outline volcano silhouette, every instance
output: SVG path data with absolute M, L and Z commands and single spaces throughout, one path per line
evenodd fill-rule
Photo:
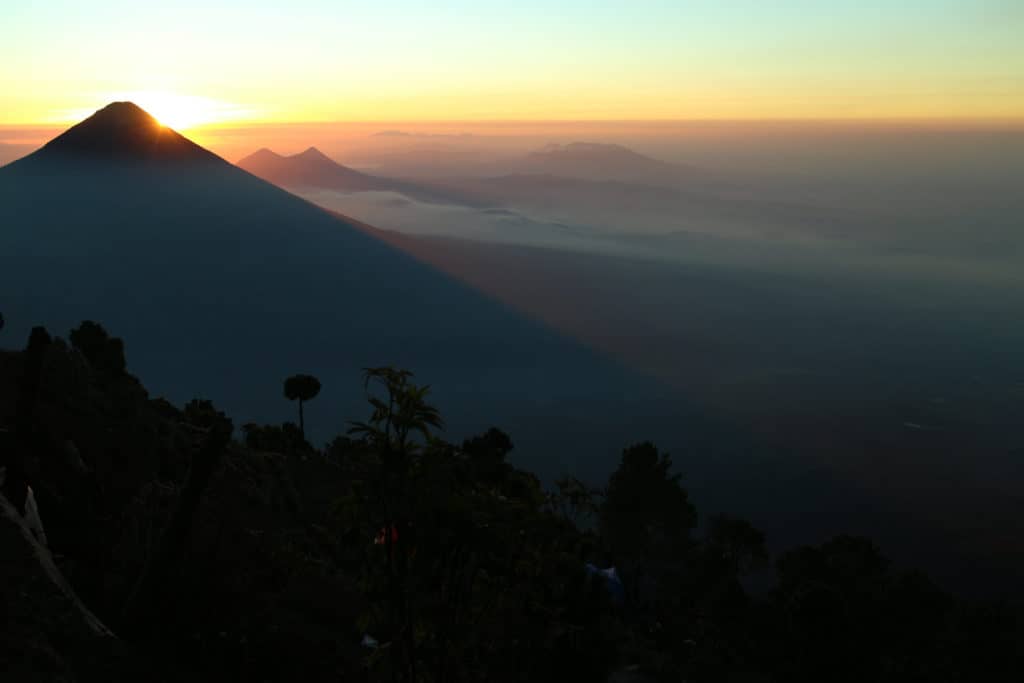
M 389 246 L 356 223 L 328 213 L 236 167 L 172 131 L 132 104 L 115 102 L 29 156 L 0 169 L 0 309 L 6 317 L 5 346 L 25 338 L 31 326 L 41 324 L 61 335 L 84 319 L 97 320 L 126 341 L 130 370 L 146 379 L 148 387 L 178 403 L 197 396 L 211 399 L 237 421 L 279 422 L 291 418 L 291 406 L 281 395 L 282 378 L 301 371 L 319 376 L 325 389 L 307 409 L 307 422 L 317 443 L 366 415 L 360 380 L 362 367 L 392 365 L 414 370 L 418 381 L 433 385 L 433 397 L 448 419 L 452 439 L 495 424 L 511 432 L 522 452 L 552 457 L 546 472 L 565 469 L 573 459 L 615 454 L 626 442 L 677 430 L 679 414 L 651 385 L 598 355 Z
M 32 156 L 45 159 L 61 157 L 91 160 L 146 160 L 166 163 L 177 162 L 213 162 L 222 161 L 218 157 L 169 128 L 162 125 L 151 115 L 132 102 L 114 102 L 101 109 L 84 121 L 74 126 L 47 144 Z

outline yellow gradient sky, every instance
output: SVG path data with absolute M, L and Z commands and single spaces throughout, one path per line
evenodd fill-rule
M 4 2 L 0 34 L 0 125 L 69 123 L 116 99 L 133 99 L 170 125 L 186 130 L 201 124 L 239 122 L 439 120 L 786 119 L 951 119 L 1024 120 L 1024 5 L 1021 0 L 836 0 L 831 2 L 799 0 L 668 0 L 521 2 L 295 0 L 291 2 L 184 2 L 164 3 L 56 0 L 36 3 Z

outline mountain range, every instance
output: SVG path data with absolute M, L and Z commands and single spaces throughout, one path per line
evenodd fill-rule
M 480 149 L 462 143 L 473 137 L 459 136 L 402 134 L 395 132 L 387 135 L 378 134 L 371 137 L 371 146 L 348 150 L 346 159 L 359 166 L 371 166 L 376 174 L 394 177 L 436 179 L 441 176 L 455 178 L 504 176 L 509 175 L 552 175 L 583 180 L 620 182 L 673 187 L 728 188 L 727 183 L 710 170 L 685 164 L 669 163 L 638 152 L 622 145 L 579 141 L 564 144 L 550 143 L 527 152 L 511 152 L 507 150 L 490 155 L 480 155 Z
M 565 144 L 549 144 L 528 154 L 516 162 L 515 167 L 518 172 L 542 173 L 601 181 L 610 180 L 645 183 L 658 185 L 673 184 L 687 174 L 693 174 L 696 169 L 685 166 L 664 162 L 639 153 L 622 145 L 580 142 Z
M 371 191 L 395 192 L 420 201 L 451 204 L 476 208 L 493 208 L 521 203 L 534 206 L 587 203 L 616 204 L 621 208 L 632 209 L 643 208 L 678 209 L 680 192 L 666 187 L 584 179 L 547 173 L 526 173 L 474 178 L 448 178 L 441 182 L 413 181 L 363 173 L 338 163 L 313 146 L 301 153 L 287 157 L 264 148 L 236 162 L 238 166 L 263 179 L 282 187 L 300 190 L 319 188 L 351 193 Z M 584 167 L 590 163 L 576 158 Z
M 238 161 L 236 165 L 267 181 L 286 188 L 303 189 L 320 188 L 343 192 L 363 192 L 367 191 L 396 192 L 423 202 L 453 204 L 475 207 L 487 207 L 487 202 L 467 192 L 461 192 L 457 189 L 421 182 L 409 181 L 366 174 L 335 162 L 315 147 L 311 147 L 296 155 L 284 156 L 264 148 Z
M 499 423 L 512 434 L 528 456 L 542 459 L 541 472 L 554 473 L 574 461 L 617 452 L 627 441 L 675 433 L 685 411 L 654 384 L 382 242 L 356 222 L 334 215 L 259 179 L 163 126 L 132 103 L 113 103 L 26 157 L 0 169 L 0 250 L 6 263 L 0 271 L 0 308 L 7 320 L 7 340 L 26 338 L 30 326 L 42 324 L 59 335 L 85 319 L 100 320 L 112 333 L 132 340 L 128 368 L 146 376 L 154 390 L 179 403 L 200 394 L 244 421 L 277 422 L 291 418 L 292 408 L 280 393 L 283 378 L 300 371 L 315 374 L 325 384 L 321 396 L 307 406 L 307 420 L 315 442 L 344 430 L 347 420 L 362 417 L 361 367 L 392 365 L 415 370 L 419 381 L 433 385 L 433 395 L 457 435 Z M 321 165 L 328 163 L 313 151 L 300 156 Z
M 348 200 L 332 201 L 319 192 L 323 190 L 348 194 L 363 192 L 393 192 L 421 203 L 453 205 L 481 210 L 511 210 L 517 219 L 571 227 L 580 232 L 628 237 L 691 234 L 771 240 L 787 239 L 806 240 L 812 236 L 841 240 L 854 233 L 864 238 L 875 218 L 840 209 L 751 196 L 707 172 L 655 160 L 618 145 L 575 143 L 567 145 L 550 145 L 518 159 L 475 168 L 476 175 L 445 176 L 441 168 L 435 176 L 411 179 L 364 173 L 338 163 L 314 147 L 287 157 L 264 148 L 238 161 L 238 166 L 261 178 L 332 209 L 359 211 L 359 205 Z M 488 216 L 475 216 L 481 230 L 470 229 L 460 236 L 486 240 Z M 410 215 L 396 224 L 407 226 L 421 221 L 413 206 Z M 528 238 L 532 234 L 517 227 L 509 239 Z M 447 230 L 455 221 L 434 221 L 438 229 Z M 666 253 L 679 249 L 667 243 L 654 249 Z M 379 198 L 382 203 L 393 203 L 392 198 Z

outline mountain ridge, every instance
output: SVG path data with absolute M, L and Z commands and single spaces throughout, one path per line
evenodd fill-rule
M 263 148 L 239 160 L 236 165 L 254 175 L 281 187 L 297 189 L 319 188 L 345 192 L 395 192 L 428 203 L 451 204 L 474 207 L 491 207 L 491 203 L 472 193 L 443 185 L 397 179 L 364 173 L 338 163 L 313 146 L 302 152 L 287 156 Z
M 292 155 L 282 155 L 268 148 L 263 148 L 237 161 L 235 165 L 263 179 L 280 186 L 302 187 L 300 186 L 325 187 L 350 191 L 386 190 L 386 184 L 373 176 L 354 170 L 336 162 L 328 157 L 315 147 L 311 146 L 302 152 Z

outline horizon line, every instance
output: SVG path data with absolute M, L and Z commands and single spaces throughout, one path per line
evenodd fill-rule
M 392 118 L 368 119 L 243 120 L 211 122 L 182 128 L 181 130 L 220 129 L 272 126 L 343 125 L 405 125 L 457 124 L 480 125 L 545 124 L 691 124 L 818 124 L 961 125 L 966 124 L 991 126 L 996 125 L 1024 126 L 1024 115 L 999 117 L 935 116 L 837 117 L 750 117 L 634 118 L 462 118 L 398 119 Z M 74 125 L 90 117 L 77 119 L 0 123 L 0 128 L 25 128 L 48 129 Z

